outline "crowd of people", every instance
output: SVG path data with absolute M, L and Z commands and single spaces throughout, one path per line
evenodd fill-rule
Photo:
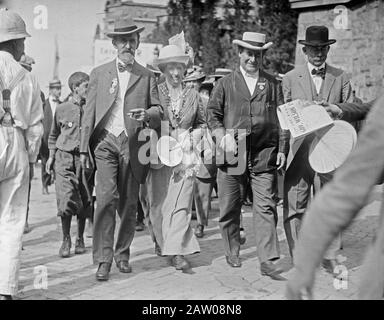
M 353 103 L 352 89 L 345 72 L 326 63 L 330 46 L 337 41 L 329 38 L 328 28 L 324 26 L 307 27 L 305 40 L 300 40 L 307 62 L 286 74 L 282 81 L 262 69 L 263 55 L 272 45 L 262 33 L 244 32 L 243 37 L 232 42 L 238 48 L 239 66 L 234 70 L 219 68 L 211 75 L 206 75 L 201 66 L 194 66 L 194 51 L 187 43 L 186 48 L 173 44 L 164 46 L 151 64 L 145 67 L 135 61 L 135 52 L 140 42 L 140 33 L 144 30 L 127 17 L 116 20 L 114 30 L 106 34 L 117 51 L 116 59 L 93 69 L 90 75 L 77 71 L 69 77 L 68 84 L 71 94 L 64 102 L 60 102 L 62 84 L 56 79 L 49 84 L 49 96 L 46 100 L 31 69 L 34 61 L 24 54 L 24 41 L 29 35 L 24 22 L 16 12 L 1 10 L 0 15 L 0 87 L 2 91 L 0 114 L 0 255 L 0 298 L 9 299 L 17 293 L 22 237 L 27 222 L 30 182 L 38 155 L 42 164 L 42 192 L 46 194 L 50 185 L 55 182 L 58 215 L 61 219 L 63 240 L 58 254 L 64 258 L 70 256 L 72 244 L 70 233 L 72 217 L 77 219 L 75 254 L 85 253 L 84 234 L 87 218 L 92 224 L 92 246 L 93 262 L 97 265 L 96 280 L 108 281 L 113 259 L 121 273 L 131 273 L 130 248 L 136 231 L 143 230 L 144 220 L 153 241 L 155 255 L 166 257 L 178 271 L 191 268 L 186 256 L 200 252 L 198 238 L 204 237 L 204 229 L 208 224 L 212 193 L 215 188 L 219 201 L 219 222 L 226 261 L 233 268 L 241 268 L 240 249 L 245 240 L 242 224 L 242 206 L 250 193 L 257 250 L 261 274 L 276 280 L 283 280 L 277 231 L 278 175 L 285 177 L 282 186 L 284 228 L 297 275 L 288 282 L 288 298 L 300 298 L 303 287 L 309 290 L 313 284 L 314 270 L 321 261 L 325 269 L 334 275 L 336 253 L 340 246 L 340 229 L 347 224 L 347 211 L 360 209 L 370 189 L 383 169 L 383 157 L 369 153 L 368 136 L 381 134 L 377 128 L 363 130 L 361 141 L 364 150 L 357 149 L 348 164 L 337 173 L 317 174 L 307 160 L 313 134 L 293 143 L 288 130 L 282 130 L 277 115 L 278 106 L 296 99 L 312 101 L 324 106 L 332 118 L 350 122 L 364 119 L 372 104 Z M 365 157 L 376 160 L 377 173 L 363 176 L 353 165 Z M 342 188 L 356 180 L 360 187 L 337 200 Z M 193 204 L 197 215 L 197 227 L 193 231 L 191 224 Z M 148 141 L 155 156 L 150 162 L 145 152 Z M 308 205 L 314 189 L 318 196 L 308 214 Z M 320 212 L 332 217 L 332 223 L 323 222 Z M 120 221 L 115 240 L 116 211 Z M 381 127 L 380 117 L 374 120 Z M 318 240 L 328 232 L 328 238 Z M 308 277 L 300 278 L 303 271 Z

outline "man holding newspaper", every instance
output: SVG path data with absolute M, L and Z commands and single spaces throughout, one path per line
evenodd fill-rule
M 333 118 L 339 119 L 343 117 L 343 110 L 335 105 L 339 103 L 352 102 L 352 92 L 350 83 L 345 72 L 335 68 L 326 63 L 327 55 L 330 49 L 330 45 L 337 41 L 328 37 L 328 28 L 324 26 L 309 26 L 306 31 L 306 39 L 298 42 L 304 45 L 303 52 L 307 58 L 307 63 L 287 73 L 283 79 L 283 87 L 284 99 L 286 103 L 299 99 L 304 104 L 308 102 L 313 106 L 314 102 L 323 105 Z M 284 226 L 291 254 L 292 256 L 302 219 L 307 207 L 311 194 L 311 189 L 314 184 L 316 175 L 322 187 L 332 177 L 333 171 L 326 174 L 316 174 L 309 162 L 309 157 L 311 145 L 315 137 L 315 133 L 309 134 L 303 128 L 297 127 L 297 132 L 292 134 L 290 145 L 290 150 L 287 161 L 287 167 L 284 185 Z M 332 118 L 327 118 L 326 112 L 314 114 L 320 110 L 315 107 L 307 109 L 308 116 L 313 120 L 312 132 L 332 124 Z M 334 269 L 336 254 L 341 245 L 339 237 L 335 242 L 331 244 L 322 265 L 332 274 Z M 304 132 L 299 132 L 301 128 Z

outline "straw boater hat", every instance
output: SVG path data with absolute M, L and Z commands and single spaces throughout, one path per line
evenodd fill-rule
M 334 39 L 329 39 L 329 32 L 327 27 L 323 26 L 311 26 L 306 29 L 306 36 L 305 40 L 300 40 L 297 42 L 303 45 L 304 45 L 320 47 L 330 45 L 336 42 L 336 40 Z
M 12 11 L 8 10 L 4 8 L 0 8 L 0 43 L 12 40 L 21 39 L 32 36 L 26 31 L 26 25 L 22 18 L 16 13 Z
M 127 17 L 125 18 L 120 18 L 115 21 L 114 29 L 112 32 L 108 32 L 107 31 L 106 36 L 112 38 L 115 36 L 122 35 L 129 35 L 135 33 L 140 33 L 146 28 L 144 27 L 140 27 L 136 26 L 131 18 Z
M 50 90 L 52 88 L 61 88 L 62 86 L 61 81 L 57 79 L 55 79 L 49 82 L 49 86 Z
M 244 32 L 242 40 L 233 40 L 233 44 L 252 50 L 259 50 L 261 51 L 266 50 L 270 47 L 271 47 L 273 43 L 271 42 L 266 43 L 265 40 L 266 37 L 265 34 L 258 33 L 254 32 Z
M 223 68 L 216 68 L 214 74 L 210 75 L 209 77 L 217 78 L 221 78 L 231 73 L 232 71 L 231 69 Z
M 184 65 L 187 67 L 190 58 L 189 55 L 185 54 L 182 49 L 178 46 L 174 45 L 167 45 L 160 49 L 159 58 L 155 59 L 153 65 L 159 68 L 163 73 L 165 66 L 169 63 L 180 63 Z

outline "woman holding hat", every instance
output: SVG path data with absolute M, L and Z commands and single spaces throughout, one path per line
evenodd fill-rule
M 180 143 L 186 159 L 194 153 L 192 147 L 200 138 L 201 134 L 199 128 L 206 127 L 203 105 L 199 94 L 195 89 L 185 86 L 183 82 L 184 73 L 191 57 L 184 53 L 182 49 L 174 45 L 168 45 L 161 49 L 159 57 L 155 63 L 165 76 L 165 82 L 159 85 L 159 97 L 164 110 L 164 117 L 169 123 L 170 134 Z M 162 221 L 162 235 L 163 239 L 162 250 L 162 255 L 172 256 L 172 264 L 179 270 L 190 267 L 184 255 L 192 254 L 200 251 L 199 245 L 190 225 L 193 196 L 194 175 L 196 167 L 193 162 L 189 165 L 184 161 L 169 171 L 168 187 L 161 205 Z M 160 188 L 156 192 L 164 187 L 164 181 L 158 181 Z

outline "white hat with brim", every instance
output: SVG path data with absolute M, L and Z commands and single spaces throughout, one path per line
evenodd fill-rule
M 174 45 L 168 45 L 161 48 L 158 58 L 154 60 L 153 65 L 153 66 L 157 67 L 163 72 L 166 65 L 170 63 L 178 63 L 182 64 L 186 67 L 187 67 L 190 60 L 190 56 L 185 54 L 182 49 L 178 46 Z
M 266 50 L 271 47 L 274 44 L 271 42 L 266 43 L 265 40 L 265 34 L 258 33 L 252 32 L 244 32 L 242 40 L 233 40 L 233 44 L 252 50 L 257 50 L 261 51 Z
M 158 140 L 156 149 L 159 157 L 162 163 L 170 167 L 174 167 L 181 163 L 181 162 L 183 158 L 183 153 L 181 144 L 174 138 L 170 136 L 163 136 Z
M 26 25 L 23 19 L 16 13 L 3 8 L 4 9 L 0 9 L 0 43 L 12 40 L 22 39 L 28 37 L 32 37 L 26 30 Z
M 140 33 L 146 28 L 144 27 L 139 27 L 135 25 L 132 19 L 128 17 L 129 18 L 120 19 L 116 20 L 113 31 L 105 33 L 106 36 L 112 38 L 116 36 L 124 35 L 128 35 L 136 33 Z

